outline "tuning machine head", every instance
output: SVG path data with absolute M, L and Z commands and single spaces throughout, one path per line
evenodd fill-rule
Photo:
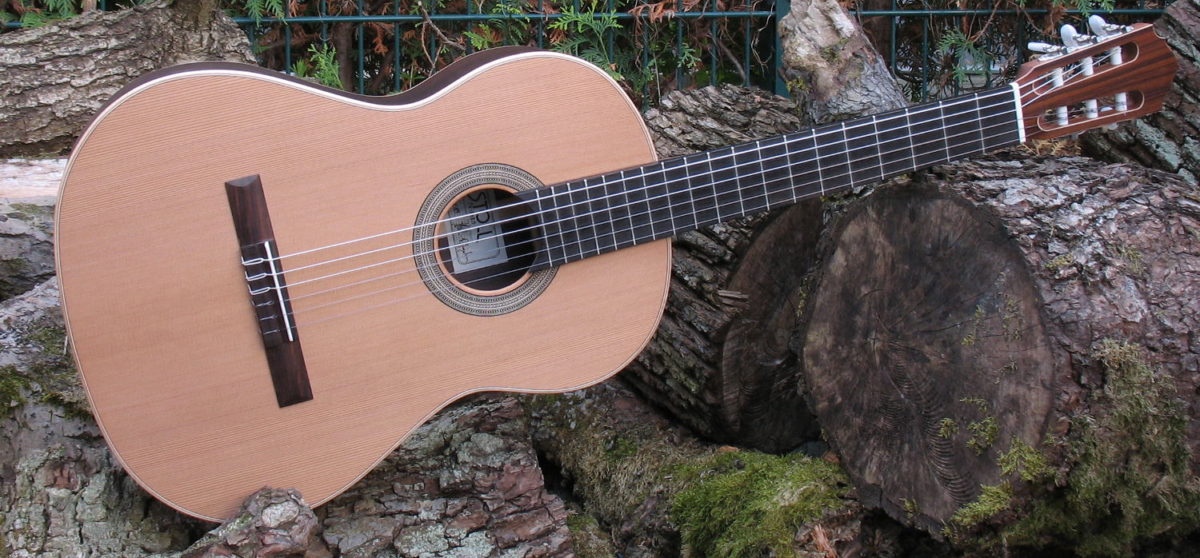
M 1103 39 L 1109 37 L 1129 32 L 1132 28 L 1126 25 L 1114 24 L 1107 23 L 1100 15 L 1091 15 L 1088 19 L 1088 24 L 1091 31 L 1094 35 Z

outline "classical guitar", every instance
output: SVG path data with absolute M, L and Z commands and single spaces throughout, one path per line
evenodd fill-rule
M 61 187 L 57 226 L 58 274 L 72 348 L 97 420 L 118 460 L 145 489 L 182 512 L 215 521 L 230 516 L 245 497 L 264 486 L 295 487 L 315 506 L 349 488 L 433 413 L 464 394 L 485 390 L 568 391 L 606 379 L 634 358 L 656 330 L 669 285 L 671 235 L 1025 141 L 1072 133 L 1157 111 L 1175 73 L 1174 56 L 1148 25 L 1121 27 L 1097 22 L 1091 35 L 1070 35 L 1069 47 L 1049 48 L 1008 86 L 659 162 L 638 111 L 603 71 L 566 55 L 520 48 L 495 49 L 467 57 L 404 94 L 379 98 L 342 93 L 253 67 L 218 63 L 185 65 L 146 75 L 119 92 L 81 135 Z

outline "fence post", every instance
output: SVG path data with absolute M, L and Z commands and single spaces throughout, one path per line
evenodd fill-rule
M 774 30 L 773 34 L 774 40 L 772 58 L 772 66 L 771 70 L 774 76 L 774 93 L 783 96 L 790 96 L 783 74 L 782 52 L 781 37 L 779 31 L 782 19 L 790 12 L 790 8 L 791 0 L 774 0 Z

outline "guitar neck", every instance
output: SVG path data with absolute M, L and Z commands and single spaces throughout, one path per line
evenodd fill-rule
M 905 173 L 1022 142 L 1021 119 L 1014 87 L 1006 87 L 923 104 L 762 140 L 666 160 L 520 193 L 540 217 L 544 246 L 535 268 L 562 264 L 678 234 L 682 232 L 789 205 L 811 197 L 829 195 Z

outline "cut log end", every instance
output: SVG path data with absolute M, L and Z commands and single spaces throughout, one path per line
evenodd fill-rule
M 977 496 L 980 484 L 994 484 L 999 476 L 997 456 L 1016 437 L 1033 446 L 1041 442 L 1052 404 L 1054 359 L 1040 315 L 1042 305 L 1024 259 L 1000 224 L 986 212 L 925 186 L 884 190 L 855 207 L 843 218 L 820 288 L 811 301 L 804 356 L 812 405 L 860 490 L 864 501 L 932 530 Z

